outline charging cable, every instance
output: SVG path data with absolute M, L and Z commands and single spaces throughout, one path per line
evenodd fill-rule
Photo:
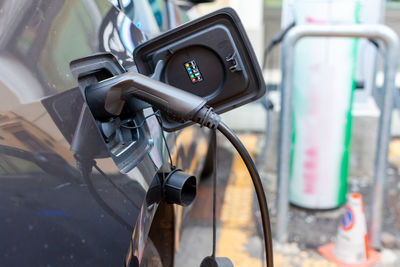
M 230 128 L 222 122 L 220 116 L 214 112 L 211 107 L 206 106 L 207 100 L 201 97 L 134 72 L 127 72 L 86 88 L 85 92 L 86 96 L 86 100 L 94 117 L 99 120 L 107 120 L 110 118 L 119 116 L 126 101 L 132 98 L 137 98 L 147 102 L 163 112 L 170 118 L 178 122 L 192 121 L 200 125 L 214 130 L 217 129 L 228 139 L 238 152 L 245 164 L 250 174 L 254 186 L 260 209 L 266 254 L 267 266 L 272 267 L 273 263 L 272 237 L 271 233 L 269 213 L 266 198 L 260 177 L 255 164 L 243 144 Z

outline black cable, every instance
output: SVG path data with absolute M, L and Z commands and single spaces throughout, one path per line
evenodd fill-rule
M 263 147 L 262 147 L 260 155 L 257 157 L 256 164 L 257 169 L 259 170 L 262 168 L 268 147 L 271 129 L 270 116 L 270 111 L 273 107 L 271 102 L 265 97 L 264 96 L 260 102 L 265 110 L 266 118 L 265 117 L 266 121 L 265 120 L 266 125 L 264 141 Z M 262 240 L 263 235 L 262 224 L 260 220 L 260 214 L 258 213 L 257 206 L 257 197 L 255 193 L 253 193 L 253 201 L 252 199 L 253 209 L 254 213 L 253 214 L 255 220 L 257 233 L 260 237 Z M 262 243 L 262 245 L 263 249 L 259 252 L 261 252 L 261 258 L 264 259 L 264 243 Z M 262 261 L 262 267 L 266 266 L 265 265 L 265 261 L 263 259 Z
M 172 157 L 170 151 L 169 146 L 167 142 L 167 140 L 164 133 L 164 129 L 162 119 L 160 114 L 159 113 L 156 117 L 158 121 L 160 126 L 161 126 L 161 132 L 163 140 L 164 140 L 167 151 L 169 158 L 170 162 L 170 166 L 171 170 L 173 170 L 175 169 L 175 165 L 173 163 Z
M 271 51 L 277 44 L 281 43 L 284 38 L 291 28 L 292 29 L 295 25 L 296 27 L 296 23 L 294 22 L 293 22 L 290 24 L 285 28 L 277 34 L 274 36 L 266 50 L 264 51 L 263 64 L 263 70 L 266 66 L 267 58 L 268 55 Z
M 158 122 L 161 127 L 161 131 L 163 140 L 164 140 L 169 158 L 171 169 L 171 170 L 175 169 L 175 165 L 173 163 L 172 157 L 170 151 L 165 135 L 163 129 L 164 129 L 162 120 L 160 110 L 157 110 L 157 111 L 149 115 L 147 115 L 139 125 L 136 125 L 136 121 L 132 120 L 135 125 L 136 126 L 129 126 L 124 123 L 121 124 L 121 127 L 129 129 L 137 129 L 143 127 L 147 119 L 153 116 L 156 116 Z
M 251 157 L 246 149 L 238 137 L 221 121 L 218 126 L 218 130 L 228 139 L 235 148 L 241 157 L 245 164 L 250 174 L 256 193 L 260 209 L 261 216 L 263 224 L 264 239 L 265 245 L 267 267 L 273 267 L 273 258 L 272 237 L 270 225 L 270 221 L 267 203 L 264 191 L 260 177 L 255 165 Z
M 212 257 L 215 258 L 216 254 L 216 223 L 217 225 L 216 218 L 216 200 L 217 202 L 216 195 L 216 190 L 217 182 L 216 184 L 217 176 L 216 178 L 217 164 L 217 145 L 216 130 L 212 128 L 211 133 L 211 142 L 213 157 L 213 168 L 212 172 L 213 190 L 213 240 Z
M 143 127 L 146 121 L 146 119 L 147 119 L 153 116 L 157 116 L 155 117 L 161 116 L 159 110 L 157 110 L 157 111 L 145 117 L 142 122 L 138 125 L 136 125 L 136 123 L 133 119 L 132 121 L 134 122 L 135 126 L 129 126 L 124 123 L 121 124 L 121 127 L 129 129 L 137 129 Z M 130 122 L 129 120 L 128 122 Z
M 269 110 L 273 107 L 271 102 L 266 98 L 262 98 L 261 102 L 266 112 L 266 127 L 264 143 L 261 153 L 257 160 L 257 169 L 261 168 L 263 162 L 266 155 L 266 151 L 268 147 L 268 145 L 270 134 L 270 125 L 271 127 L 270 121 Z M 267 68 L 268 57 L 274 47 L 282 42 L 287 33 L 294 27 L 297 25 L 294 21 L 285 28 L 273 37 L 273 38 L 264 52 L 263 59 L 263 69 Z M 259 222 L 259 218 L 258 214 L 254 214 L 256 225 L 257 233 L 261 235 L 261 228 L 265 228 L 265 223 L 263 227 Z M 257 199 L 260 204 L 260 199 L 256 190 L 255 198 Z M 268 248 L 265 243 L 265 250 L 267 251 Z M 262 229 L 265 235 L 266 229 Z M 265 266 L 264 260 L 261 266 Z M 270 262 L 267 262 L 267 266 L 269 266 Z M 264 218 L 262 218 L 262 219 L 264 223 Z M 263 217 L 262 211 L 261 214 Z M 261 211 L 261 204 L 260 209 Z M 267 258 L 268 261 L 268 255 Z
M 268 148 L 271 130 L 271 125 L 270 110 L 274 109 L 273 108 L 273 105 L 271 101 L 265 97 L 263 97 L 260 102 L 265 110 L 266 118 L 265 116 L 265 121 L 266 125 L 265 130 L 264 143 L 259 156 L 257 157 L 256 164 L 257 169 L 259 170 L 262 168 L 266 154 Z M 253 213 L 256 224 L 256 228 L 257 234 L 260 236 L 261 240 L 263 235 L 262 230 L 262 224 L 260 220 L 260 215 L 257 211 L 257 197 L 255 193 L 253 195 L 253 202 L 252 200 L 254 213 Z M 261 251 L 262 255 L 261 259 L 265 258 L 263 256 L 264 250 L 263 248 Z M 262 266 L 264 267 L 266 262 L 262 261 L 262 262 Z

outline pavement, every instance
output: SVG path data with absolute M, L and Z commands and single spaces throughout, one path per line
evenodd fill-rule
M 218 142 L 217 196 L 217 232 L 216 253 L 217 257 L 229 257 L 236 267 L 247 266 L 265 266 L 262 240 L 256 226 L 253 205 L 253 188 L 250 178 L 244 165 L 229 143 L 219 135 Z M 338 266 L 323 258 L 317 251 L 318 246 L 334 241 L 339 221 L 343 211 L 343 207 L 328 211 L 310 211 L 290 206 L 289 243 L 274 242 L 274 262 L 275 266 L 295 267 L 300 266 Z M 175 266 L 200 266 L 201 260 L 212 253 L 212 178 L 205 178 L 200 183 L 197 198 L 190 213 L 184 221 L 179 249 L 176 255 Z M 390 146 L 390 167 L 388 168 L 387 191 L 385 202 L 382 239 L 381 262 L 375 265 L 379 267 L 391 267 L 400 266 L 400 208 L 400 182 L 399 178 L 400 160 L 400 139 L 394 139 Z M 262 168 L 260 172 L 267 196 L 271 216 L 273 232 L 276 226 L 276 173 L 269 173 Z M 370 208 L 372 187 L 370 180 L 359 177 L 349 177 L 349 192 L 360 192 L 363 196 L 365 206 Z M 241 134 L 240 138 L 252 155 L 256 158 L 262 146 L 263 135 L 258 134 Z M 367 207 L 365 215 L 369 216 Z

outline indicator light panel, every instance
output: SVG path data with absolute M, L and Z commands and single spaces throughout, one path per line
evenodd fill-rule
M 190 60 L 184 64 L 186 70 L 189 76 L 189 77 L 193 84 L 202 81 L 203 79 L 202 75 L 196 62 L 194 61 L 196 60 Z

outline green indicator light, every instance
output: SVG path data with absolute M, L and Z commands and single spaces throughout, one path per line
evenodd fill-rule
M 193 73 L 192 75 L 190 75 L 191 78 L 195 78 L 194 77 Z

